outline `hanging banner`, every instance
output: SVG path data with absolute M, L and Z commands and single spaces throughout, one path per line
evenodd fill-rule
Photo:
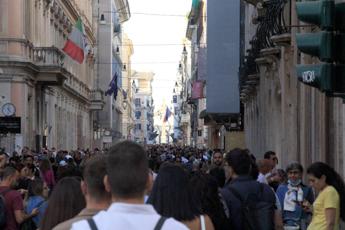
M 192 83 L 192 95 L 191 99 L 197 99 L 204 98 L 204 93 L 203 93 L 205 81 L 199 80 L 198 80 Z

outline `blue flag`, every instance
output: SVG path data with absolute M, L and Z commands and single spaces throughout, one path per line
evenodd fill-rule
M 165 115 L 163 121 L 164 122 L 168 121 L 168 120 L 172 113 L 168 107 L 166 107 L 166 110 Z
M 118 77 L 116 71 L 110 83 L 109 84 L 109 88 L 105 93 L 106 96 L 111 95 L 113 94 L 114 96 L 114 100 L 116 100 L 118 91 L 117 80 Z

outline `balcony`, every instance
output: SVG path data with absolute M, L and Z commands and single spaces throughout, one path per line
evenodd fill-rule
M 103 91 L 99 89 L 95 89 L 97 90 L 92 90 L 91 93 L 90 99 L 91 103 L 90 106 L 90 110 L 95 111 L 103 110 L 105 103 L 104 98 L 103 94 L 104 95 Z
M 61 86 L 70 73 L 63 67 L 65 54 L 61 50 L 53 46 L 49 47 L 33 47 L 33 63 L 39 67 L 39 72 L 37 75 L 37 82 L 46 85 L 57 85 Z

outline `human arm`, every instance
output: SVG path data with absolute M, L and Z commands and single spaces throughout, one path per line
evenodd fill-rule
M 282 217 L 281 210 L 276 210 L 278 209 L 274 210 L 274 220 L 275 230 L 283 230 L 283 221 Z
M 30 214 L 26 214 L 23 210 L 16 210 L 14 211 L 15 217 L 16 222 L 19 224 L 23 223 L 24 221 L 37 215 L 39 212 L 38 208 L 34 208 Z
M 336 222 L 336 209 L 334 208 L 326 208 L 325 210 L 326 222 L 327 230 L 333 230 Z

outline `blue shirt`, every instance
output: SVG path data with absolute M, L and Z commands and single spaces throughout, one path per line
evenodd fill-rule
M 37 227 L 38 227 L 43 217 L 48 204 L 47 203 L 43 197 L 39 196 L 33 196 L 29 197 L 26 208 L 26 210 L 25 210 L 27 214 L 30 214 L 34 208 L 39 208 L 39 213 L 37 216 L 33 217 L 33 220 Z
M 276 192 L 277 195 L 280 203 L 282 207 L 283 220 L 286 225 L 294 225 L 298 224 L 299 225 L 301 224 L 301 220 L 304 219 L 308 218 L 307 213 L 305 213 L 300 205 L 296 205 L 295 211 L 288 211 L 284 210 L 284 204 L 285 194 L 287 193 L 288 189 L 288 184 L 282 184 L 281 186 L 280 184 Z M 310 187 L 308 187 L 303 185 L 301 186 L 303 193 L 303 200 L 307 200 L 311 205 L 314 201 L 314 195 Z

